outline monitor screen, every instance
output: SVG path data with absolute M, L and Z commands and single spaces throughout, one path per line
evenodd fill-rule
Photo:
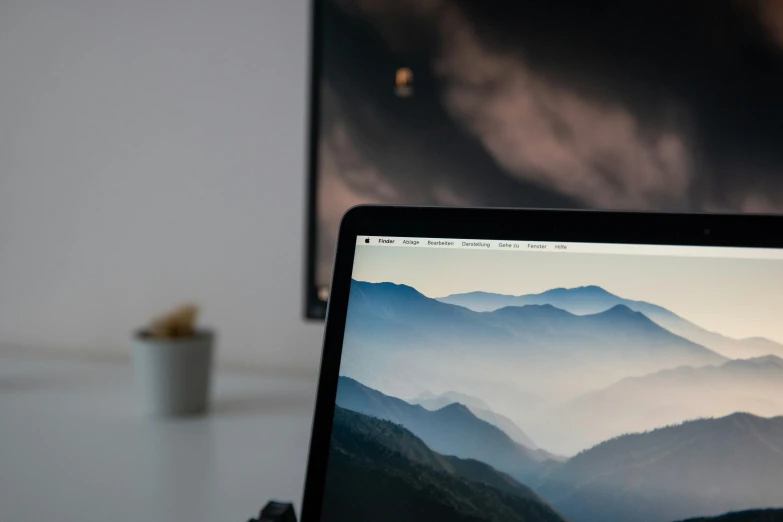
M 357 240 L 342 351 L 321 518 L 325 522 L 364 521 L 434 521 L 670 522 L 742 511 L 737 521 L 774 520 L 760 510 L 783 507 L 783 256 L 783 250 L 744 248 L 361 236 Z
M 359 203 L 730 212 L 779 212 L 783 204 L 783 3 L 773 0 L 660 0 L 653 2 L 584 1 L 388 0 L 316 0 L 314 21 L 309 236 L 307 259 L 307 311 L 310 316 L 323 316 L 339 220 L 346 209 Z

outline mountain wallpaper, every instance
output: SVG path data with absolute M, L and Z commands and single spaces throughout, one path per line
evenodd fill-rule
M 697 323 L 654 301 L 631 299 L 590 283 L 526 294 L 477 291 L 426 295 L 413 285 L 397 282 L 352 280 L 322 516 L 325 522 L 368 521 L 440 521 L 677 522 L 684 521 L 751 522 L 783 521 L 783 345 L 763 335 L 732 336 Z M 737 303 L 738 319 L 750 324 L 754 303 Z

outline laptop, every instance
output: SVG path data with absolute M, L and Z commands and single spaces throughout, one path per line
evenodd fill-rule
M 352 208 L 342 220 L 335 262 L 302 513 L 304 522 L 494 521 L 591 522 L 760 521 L 783 519 L 783 217 L 747 215 L 679 215 L 577 211 L 376 207 Z

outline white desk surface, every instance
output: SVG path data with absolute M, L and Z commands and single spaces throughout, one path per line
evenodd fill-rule
M 0 519 L 5 522 L 55 520 L 59 522 L 247 522 L 269 498 L 294 501 L 299 514 L 315 393 L 315 380 L 239 371 L 215 373 L 212 413 L 208 417 L 156 422 L 140 415 L 129 363 L 47 357 L 0 351 Z

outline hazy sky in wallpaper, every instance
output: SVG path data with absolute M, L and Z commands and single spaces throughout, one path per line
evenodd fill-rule
M 772 260 L 585 254 L 573 254 L 445 249 L 377 247 L 359 245 L 356 250 L 353 278 L 360 281 L 377 282 L 390 282 L 412 286 L 428 297 L 441 297 L 456 293 L 480 291 L 517 295 L 542 292 L 553 288 L 597 285 L 623 298 L 648 301 L 668 309 L 706 329 L 736 338 L 761 336 L 783 343 L 783 323 L 780 319 L 780 312 L 783 308 L 783 260 Z

